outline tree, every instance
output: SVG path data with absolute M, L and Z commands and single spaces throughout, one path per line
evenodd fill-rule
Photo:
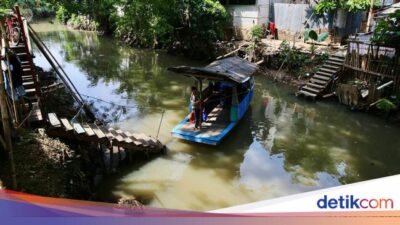
M 361 11 L 367 10 L 370 8 L 371 4 L 371 0 L 319 0 L 315 6 L 314 9 L 317 14 L 329 13 L 334 11 L 338 9 L 344 9 L 350 12 Z M 375 4 L 378 4 L 379 0 L 375 0 Z
M 395 12 L 390 14 L 387 18 L 378 21 L 372 38 L 372 42 L 376 44 L 392 47 L 397 49 L 397 54 L 400 54 L 400 10 L 396 10 Z

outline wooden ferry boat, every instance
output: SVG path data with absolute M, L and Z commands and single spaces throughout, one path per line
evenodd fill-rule
M 173 136 L 184 140 L 211 145 L 218 145 L 233 129 L 243 117 L 249 108 L 253 95 L 254 83 L 254 79 L 253 75 L 258 68 L 256 64 L 251 63 L 239 57 L 235 56 L 215 61 L 205 67 L 190 67 L 184 66 L 169 68 L 169 70 L 194 78 L 195 84 L 200 92 L 202 119 L 200 129 L 195 129 L 194 124 L 190 119 L 190 114 L 183 119 L 172 131 Z M 203 83 L 208 85 L 204 88 Z

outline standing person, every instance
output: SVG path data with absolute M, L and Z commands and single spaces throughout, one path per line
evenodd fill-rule
M 191 99 L 192 111 L 194 112 L 195 122 L 195 129 L 200 129 L 201 121 L 201 105 L 200 94 L 196 87 L 192 86 L 191 89 L 192 93 L 191 95 Z

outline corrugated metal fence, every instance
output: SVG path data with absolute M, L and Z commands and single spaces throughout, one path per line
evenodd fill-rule
M 324 18 L 316 18 L 315 14 L 313 17 L 312 6 L 305 4 L 296 4 L 274 3 L 274 17 L 277 28 L 281 30 L 287 30 L 291 32 L 296 32 L 303 31 L 305 27 L 304 23 L 312 16 L 311 20 L 309 22 L 310 28 L 314 29 L 321 28 L 328 28 L 329 24 L 328 20 Z

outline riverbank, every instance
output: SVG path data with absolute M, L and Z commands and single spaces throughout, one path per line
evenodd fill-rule
M 82 152 L 78 150 L 78 146 L 70 146 L 57 139 L 49 138 L 42 129 L 36 130 L 27 130 L 23 129 L 19 131 L 18 139 L 14 143 L 14 162 L 17 173 L 16 177 L 18 185 L 17 191 L 36 195 L 89 200 L 93 198 L 92 180 L 93 174 L 89 173 L 90 169 L 86 168 L 88 164 L 88 160 Z M 10 165 L 8 160 L 1 163 L 0 168 L 0 178 L 3 182 L 4 188 L 11 188 L 11 175 L 9 172 Z

